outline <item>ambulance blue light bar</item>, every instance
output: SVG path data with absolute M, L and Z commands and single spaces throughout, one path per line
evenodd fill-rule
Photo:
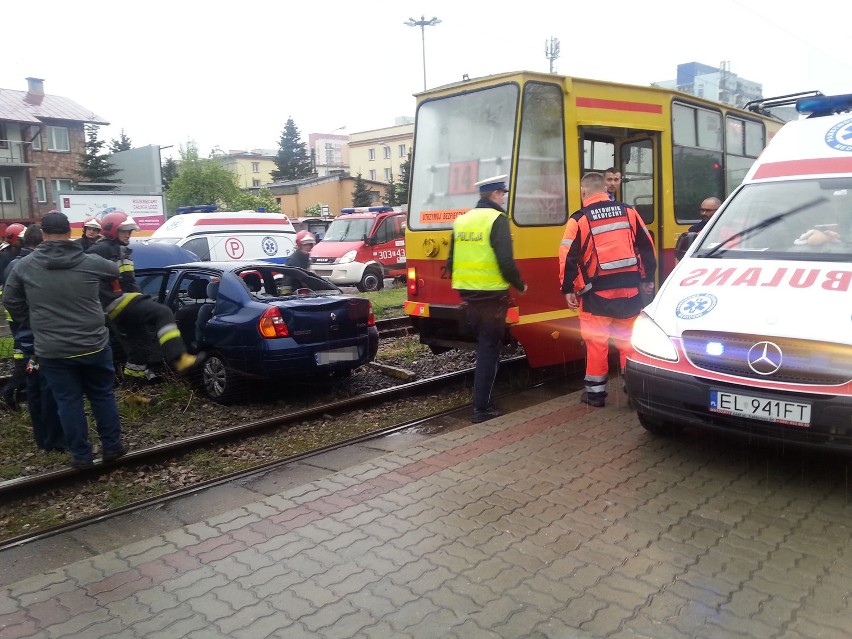
M 188 206 L 178 207 L 177 212 L 179 214 L 200 213 L 204 213 L 213 212 L 217 211 L 218 207 L 217 205 L 196 205 L 194 206 Z
M 852 94 L 844 94 L 833 96 L 815 96 L 806 98 L 802 98 L 796 101 L 796 112 L 804 114 L 811 114 L 811 117 L 827 115 L 844 112 L 852 110 Z

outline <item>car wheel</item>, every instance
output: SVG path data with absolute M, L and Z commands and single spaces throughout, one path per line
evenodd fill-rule
M 360 282 L 356 286 L 360 292 L 369 292 L 376 291 L 382 288 L 383 282 L 382 274 L 378 270 L 370 268 L 365 271 Z
M 202 373 L 202 381 L 205 392 L 209 398 L 219 403 L 230 403 L 239 397 L 245 389 L 244 380 L 241 375 L 228 365 L 227 361 L 219 353 L 209 353 L 203 364 Z
M 666 421 L 653 418 L 646 414 L 637 412 L 637 416 L 640 423 L 647 431 L 655 435 L 667 437 L 672 437 L 677 435 L 683 430 L 683 426 Z

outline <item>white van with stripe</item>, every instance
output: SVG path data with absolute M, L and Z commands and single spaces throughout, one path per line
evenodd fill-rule
M 193 252 L 203 261 L 228 261 L 261 259 L 282 264 L 294 252 L 296 230 L 286 215 L 274 213 L 261 213 L 250 211 L 234 212 L 194 212 L 181 214 L 171 217 L 148 238 L 148 242 L 165 242 L 175 244 Z
M 672 434 L 689 425 L 830 448 L 852 448 L 852 95 L 799 99 L 796 109 L 811 116 L 786 124 L 765 149 L 745 178 L 699 235 L 687 234 L 682 239 L 683 258 L 664 283 L 656 297 L 635 322 L 633 334 L 634 353 L 629 357 L 625 377 L 628 394 L 642 425 L 653 433 Z

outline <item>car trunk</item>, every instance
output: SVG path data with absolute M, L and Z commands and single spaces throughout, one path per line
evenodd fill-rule
M 292 338 L 300 344 L 331 342 L 350 339 L 365 335 L 368 321 L 370 304 L 368 300 L 361 298 L 343 298 L 335 296 L 331 297 L 299 298 L 298 304 L 280 303 L 278 306 Z

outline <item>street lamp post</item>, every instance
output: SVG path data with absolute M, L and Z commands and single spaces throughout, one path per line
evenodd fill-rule
M 442 21 L 436 17 L 431 18 L 430 20 L 426 20 L 422 15 L 420 20 L 416 20 L 413 18 L 409 18 L 404 24 L 408 26 L 415 27 L 419 26 L 421 28 L 422 50 L 423 72 L 423 84 L 424 92 L 426 89 L 426 72 L 425 49 L 425 26 L 434 26 L 440 23 Z

